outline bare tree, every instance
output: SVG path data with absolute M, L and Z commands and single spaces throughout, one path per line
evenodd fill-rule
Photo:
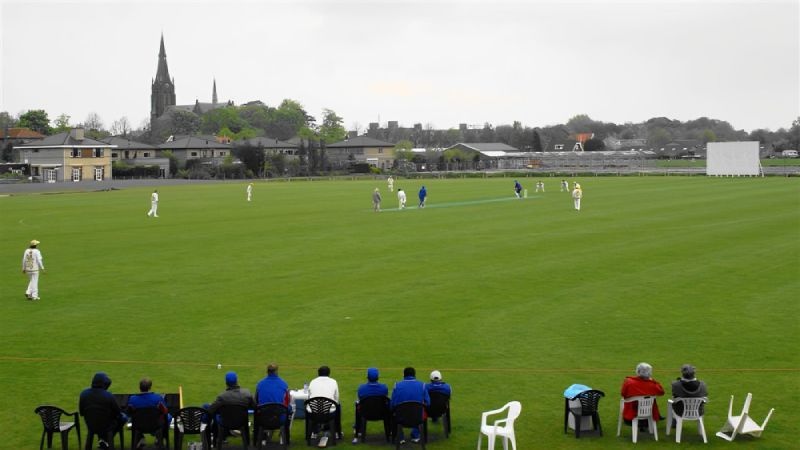
M 85 129 L 90 130 L 94 130 L 99 131 L 103 130 L 104 125 L 99 115 L 94 112 L 90 112 L 86 118 L 83 125 Z
M 126 136 L 132 131 L 130 123 L 127 117 L 124 116 L 119 119 L 113 122 L 110 130 L 113 136 Z

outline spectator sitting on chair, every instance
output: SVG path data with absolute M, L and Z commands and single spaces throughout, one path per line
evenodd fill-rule
M 167 424 L 171 422 L 171 417 L 168 413 L 167 407 L 162 396 L 156 393 L 150 392 L 152 385 L 152 381 L 146 377 L 140 380 L 139 385 L 140 393 L 129 396 L 128 407 L 133 409 L 150 408 L 158 408 L 162 414 L 162 419 L 165 414 Z M 137 447 L 144 447 L 145 443 L 145 439 L 143 435 Z M 168 430 L 164 430 L 163 431 L 168 432 Z
M 415 369 L 412 367 L 406 367 L 403 372 L 404 377 L 402 381 L 396 383 L 393 389 L 391 399 L 390 405 L 393 411 L 401 403 L 410 401 L 421 402 L 426 407 L 430 405 L 430 398 L 423 382 L 415 379 Z M 411 438 L 413 442 L 419 442 L 420 437 L 418 429 L 412 429 Z M 404 434 L 401 429 L 400 435 L 395 438 L 400 439 L 400 444 L 404 443 Z M 425 413 L 423 409 L 423 420 Z
M 318 370 L 318 377 L 313 379 L 309 384 L 308 388 L 309 394 L 309 399 L 317 397 L 322 397 L 327 398 L 336 403 L 335 410 L 331 411 L 335 417 L 335 439 L 342 439 L 341 426 L 341 407 L 339 401 L 339 395 L 338 384 L 335 379 L 330 377 L 330 368 L 327 366 L 321 366 Z M 327 437 L 321 437 L 319 446 L 324 447 L 327 442 Z M 311 412 L 307 407 L 307 412 Z
M 359 405 L 359 402 L 365 398 L 379 396 L 388 397 L 388 388 L 386 384 L 380 383 L 378 382 L 379 376 L 379 372 L 377 368 L 368 368 L 367 373 L 367 378 L 368 382 L 360 385 L 358 389 L 358 399 L 355 403 L 355 423 L 354 427 L 355 433 L 352 443 L 356 444 L 358 441 L 360 431 L 358 428 L 361 421 L 361 413 Z
M 234 405 L 243 406 L 249 409 L 254 409 L 255 405 L 252 395 L 249 390 L 242 388 L 238 385 L 238 378 L 236 372 L 228 372 L 225 378 L 226 386 L 226 390 L 219 394 L 213 403 L 209 406 L 204 405 L 212 417 L 225 427 L 220 416 L 215 414 L 222 406 Z M 227 436 L 218 436 L 217 439 L 223 439 Z
M 704 382 L 696 379 L 695 374 L 695 367 L 689 364 L 684 364 L 681 368 L 681 377 L 671 384 L 672 394 L 672 398 L 694 398 L 707 396 L 707 388 Z M 673 411 L 678 415 L 683 415 L 683 402 L 673 403 Z M 702 415 L 704 411 L 704 405 L 700 403 L 700 414 Z
M 624 399 L 639 396 L 662 396 L 665 392 L 661 384 L 652 378 L 652 366 L 643 362 L 636 366 L 636 376 L 629 376 L 625 379 L 621 388 L 621 394 Z M 623 418 L 626 424 L 631 424 L 632 419 L 636 417 L 638 410 L 638 402 L 624 403 Z M 652 418 L 655 420 L 661 420 L 656 401 L 654 401 L 652 409 Z M 640 422 L 640 429 L 647 429 L 646 422 Z
M 451 389 L 450 385 L 442 380 L 442 376 L 439 370 L 435 370 L 431 372 L 430 377 L 431 382 L 426 384 L 425 383 L 425 388 L 428 393 L 437 392 L 444 394 L 449 398 L 451 395 Z M 434 423 L 438 421 L 438 416 L 431 419 Z
M 105 411 L 108 417 L 114 417 L 111 429 L 122 433 L 122 426 L 128 421 L 128 417 L 122 412 L 116 400 L 112 394 L 108 389 L 112 383 L 110 378 L 103 372 L 97 372 L 94 376 L 90 387 L 81 392 L 79 400 L 79 411 L 81 416 L 84 416 L 88 409 L 97 409 L 101 411 Z M 105 436 L 98 437 L 98 446 L 101 448 L 108 448 L 108 443 L 104 440 Z
M 286 382 L 278 376 L 278 365 L 274 362 L 267 365 L 267 376 L 258 383 L 256 389 L 255 403 L 259 406 L 269 403 L 277 403 L 287 407 L 288 413 L 288 417 L 284 416 L 281 417 L 281 422 L 284 426 L 287 437 L 289 432 L 291 420 L 292 408 L 288 386 Z

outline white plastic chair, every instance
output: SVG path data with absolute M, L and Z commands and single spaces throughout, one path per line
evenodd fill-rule
M 668 405 L 666 431 L 666 435 L 669 437 L 673 420 L 675 420 L 676 438 L 676 442 L 680 444 L 683 422 L 685 420 L 698 421 L 698 433 L 702 436 L 704 443 L 708 443 L 704 425 L 703 417 L 700 413 L 700 406 L 709 401 L 704 396 L 697 398 L 674 398 L 668 400 Z M 675 414 L 672 406 L 676 403 L 683 403 L 683 411 L 682 415 Z
M 488 441 L 488 449 L 494 450 L 495 437 L 499 436 L 503 438 L 503 446 L 504 450 L 508 450 L 508 441 L 511 441 L 513 450 L 516 450 L 516 444 L 514 428 L 514 422 L 521 413 L 521 403 L 517 401 L 512 401 L 503 406 L 502 408 L 482 413 L 482 417 L 477 449 L 481 449 L 483 434 L 487 435 Z M 496 420 L 490 426 L 487 421 L 488 416 L 501 413 L 508 409 L 507 418 Z
M 722 430 L 716 433 L 717 436 L 728 441 L 733 441 L 738 434 L 748 434 L 759 438 L 765 428 L 775 408 L 771 409 L 760 427 L 749 415 L 749 409 L 752 397 L 752 393 L 748 393 L 740 416 L 732 416 L 733 394 L 730 398 L 728 416 L 727 421 Z M 729 437 L 726 432 L 731 433 Z
M 638 420 L 648 420 L 648 431 L 653 435 L 658 442 L 657 427 L 656 421 L 652 417 L 652 409 L 655 401 L 655 397 L 649 396 L 636 396 L 634 397 L 624 398 L 620 399 L 620 403 L 617 436 L 620 436 L 623 422 L 623 412 L 625 403 L 638 402 L 638 409 L 637 414 L 632 420 L 632 440 L 635 444 L 638 439 Z

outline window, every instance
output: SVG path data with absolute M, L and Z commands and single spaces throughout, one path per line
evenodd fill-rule
M 197 152 L 191 152 L 191 156 L 194 157 L 198 156 L 197 155 Z
M 383 148 L 378 148 L 378 153 L 381 154 L 383 153 Z
M 147 158 L 150 157 L 149 154 L 150 156 L 149 152 L 144 152 L 143 155 L 143 157 Z
M 118 153 L 112 153 L 112 158 L 118 158 Z
M 219 154 L 219 156 L 226 156 L 226 152 L 224 151 L 220 151 Z
M 164 168 L 160 168 L 160 178 L 166 178 L 166 169 Z
M 103 149 L 97 148 L 95 149 L 94 150 L 94 157 L 98 158 L 102 158 L 104 155 Z
M 80 153 L 79 149 L 75 148 L 73 148 L 71 152 L 71 156 L 74 158 L 76 158 L 80 157 Z
M 73 182 L 77 182 L 81 180 L 81 168 L 79 167 L 73 167 L 72 170 L 72 180 Z
M 103 178 L 104 172 L 104 168 L 102 167 L 95 167 L 95 180 L 98 181 L 102 181 L 104 177 Z
M 559 145 L 555 145 L 554 148 L 556 150 L 563 150 L 564 146 L 563 144 L 557 144 Z

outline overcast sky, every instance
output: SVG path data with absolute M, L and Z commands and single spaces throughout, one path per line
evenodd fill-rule
M 212 82 L 216 77 L 219 99 L 240 104 L 257 99 L 276 107 L 284 97 L 296 100 L 318 119 L 324 107 L 338 112 L 347 128 L 396 119 L 404 127 L 417 122 L 444 129 L 464 124 L 511 124 L 515 119 L 528 126 L 553 125 L 581 113 L 605 122 L 639 122 L 659 115 L 684 121 L 704 116 L 728 121 L 737 129 L 789 127 L 800 111 L 800 0 L 720 1 L 582 1 L 460 0 L 392 1 L 379 0 L 231 1 L 1 1 L 2 38 L 0 110 L 16 114 L 31 109 L 45 109 L 52 120 L 63 112 L 72 117 L 71 123 L 82 122 L 91 111 L 99 114 L 107 127 L 124 115 L 135 128 L 150 116 L 151 81 L 156 73 L 160 37 L 163 31 L 170 74 L 174 78 L 178 105 L 211 100 Z

